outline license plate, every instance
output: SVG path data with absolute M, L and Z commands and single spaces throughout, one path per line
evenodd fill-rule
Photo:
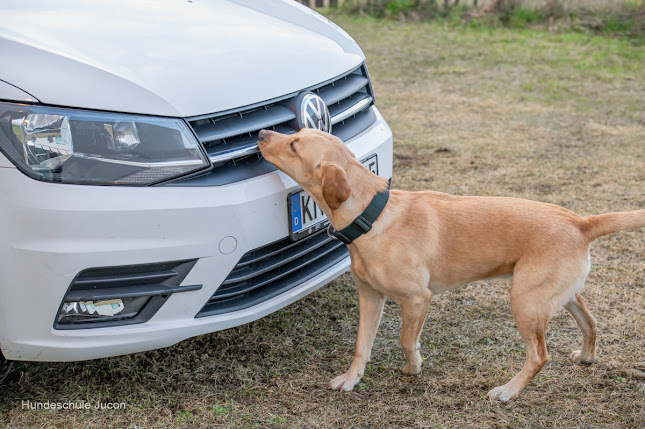
M 301 190 L 290 194 L 288 198 L 289 217 L 290 225 L 290 236 L 291 240 L 296 241 L 322 228 L 327 227 L 328 223 L 326 216 L 311 197 L 305 191 Z M 362 161 L 362 164 L 375 174 L 378 174 L 378 168 L 377 155 L 373 155 Z

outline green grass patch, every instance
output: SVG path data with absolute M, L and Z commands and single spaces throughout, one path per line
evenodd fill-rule
M 524 2 L 520 0 L 504 0 L 496 8 L 482 15 L 482 8 L 474 7 L 472 3 L 444 2 L 433 0 L 346 0 L 340 8 L 341 13 L 408 21 L 426 21 L 435 20 L 454 25 L 466 25 L 472 28 L 483 27 L 506 27 L 514 29 L 534 28 L 559 32 L 575 32 L 600 35 L 629 40 L 635 45 L 645 44 L 645 2 L 638 0 L 615 0 L 610 8 L 603 9 L 594 9 L 581 3 L 574 8 L 567 6 L 566 2 L 561 1 L 553 3 L 539 2 Z
M 504 23 L 508 26 L 512 28 L 526 28 L 530 24 L 538 23 L 541 19 L 541 15 L 540 11 L 535 9 L 522 8 L 518 8 L 512 10 L 508 15 L 508 20 Z

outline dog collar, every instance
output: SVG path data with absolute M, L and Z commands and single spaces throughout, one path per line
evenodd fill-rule
M 389 197 L 389 190 L 384 190 L 386 191 L 377 193 L 365 209 L 351 224 L 339 231 L 335 230 L 331 224 L 328 226 L 328 234 L 329 234 L 347 245 L 362 235 L 370 231 L 374 222 L 378 219 L 387 204 Z

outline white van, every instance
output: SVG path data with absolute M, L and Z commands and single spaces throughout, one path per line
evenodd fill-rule
M 252 322 L 304 297 L 349 269 L 347 246 L 325 234 L 326 219 L 294 182 L 260 157 L 257 146 L 257 132 L 263 128 L 289 133 L 308 125 L 333 132 L 374 172 L 388 179 L 392 176 L 392 133 L 376 106 L 363 52 L 346 32 L 313 11 L 293 1 L 198 0 L 130 1 L 7 0 L 0 7 L 0 347 L 7 360 L 72 361 L 126 354 L 168 346 L 187 338 Z

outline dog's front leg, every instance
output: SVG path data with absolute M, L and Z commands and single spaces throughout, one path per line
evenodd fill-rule
M 359 326 L 355 354 L 350 367 L 347 372 L 342 375 L 337 377 L 330 382 L 329 387 L 334 390 L 351 391 L 359 381 L 363 375 L 366 364 L 370 359 L 371 351 L 383 310 L 385 299 L 384 295 L 379 292 L 366 283 L 354 276 L 354 280 L 358 287 L 359 301 Z
M 402 324 L 400 341 L 406 355 L 407 363 L 402 372 L 407 375 L 416 375 L 421 372 L 422 362 L 419 340 L 423 325 L 425 321 L 430 305 L 432 294 L 428 291 L 426 295 L 422 296 L 417 296 L 407 299 L 399 301 L 402 315 Z

